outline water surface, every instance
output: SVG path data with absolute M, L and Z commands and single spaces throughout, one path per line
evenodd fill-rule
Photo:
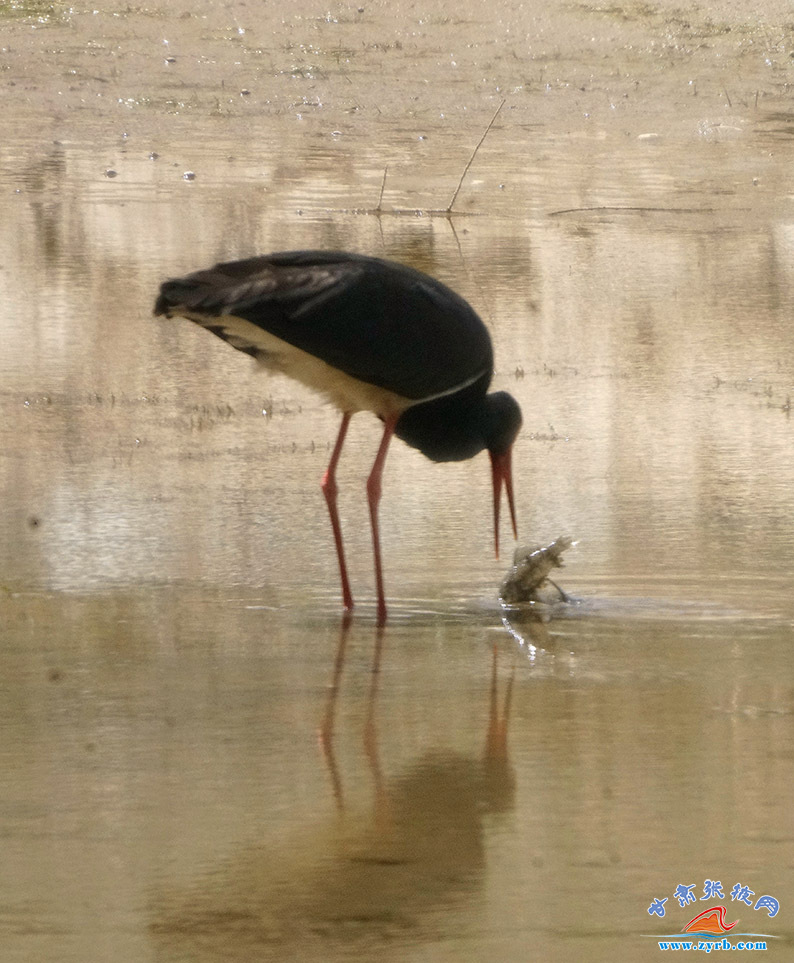
M 160 11 L 20 12 L 8 25 L 9 105 L 0 149 L 2 345 L 0 356 L 0 607 L 3 624 L 0 932 L 4 960 L 418 960 L 633 960 L 660 952 L 648 934 L 674 932 L 701 910 L 704 880 L 722 880 L 729 917 L 745 931 L 771 933 L 770 952 L 786 955 L 792 885 L 792 653 L 794 548 L 792 116 L 783 78 L 788 28 L 765 34 L 718 8 L 686 24 L 663 9 L 561 7 L 557 21 L 503 3 L 485 26 L 475 9 L 424 17 L 411 10 L 272 11 L 259 25 L 242 6 L 174 20 Z M 219 260 L 300 246 L 345 248 L 406 261 L 452 284 L 482 313 L 496 344 L 495 386 L 517 396 L 525 416 L 513 462 L 522 542 L 577 538 L 558 580 L 580 602 L 546 625 L 501 613 L 495 593 L 510 558 L 493 559 L 488 459 L 437 467 L 398 443 L 389 454 L 381 516 L 391 621 L 378 632 L 363 486 L 381 433 L 374 417 L 354 418 L 338 478 L 357 613 L 342 624 L 333 549 L 319 486 L 339 417 L 297 384 L 261 374 L 249 359 L 186 322 L 149 316 L 160 280 Z M 777 918 L 729 897 L 735 882 L 781 901 Z M 502 99 L 506 100 L 446 217 L 445 211 L 472 151 Z M 696 902 L 680 907 L 672 894 L 679 884 L 695 884 Z M 655 898 L 668 899 L 665 919 L 647 913 Z

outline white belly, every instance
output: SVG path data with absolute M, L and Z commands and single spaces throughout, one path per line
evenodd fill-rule
M 223 328 L 225 339 L 234 347 L 244 351 L 252 352 L 258 363 L 269 370 L 281 372 L 323 395 L 342 411 L 353 413 L 358 411 L 369 410 L 384 418 L 399 414 L 418 402 L 349 376 L 325 362 L 277 337 L 248 321 L 232 315 L 209 317 L 184 311 L 184 316 L 207 328 Z

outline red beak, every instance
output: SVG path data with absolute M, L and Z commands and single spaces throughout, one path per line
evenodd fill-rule
M 517 529 L 512 480 L 511 461 L 511 447 L 505 452 L 499 456 L 490 451 L 494 501 L 494 519 L 495 549 L 496 557 L 499 558 L 499 528 L 501 491 L 503 483 L 506 491 L 514 538 L 517 538 Z

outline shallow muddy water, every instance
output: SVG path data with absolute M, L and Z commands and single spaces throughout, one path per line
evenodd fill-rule
M 172 13 L 159 8 L 78 10 L 30 3 L 3 11 L 4 111 L 0 146 L 2 349 L 0 353 L 0 771 L 0 944 L 4 961 L 461 960 L 637 961 L 660 953 L 658 942 L 711 905 L 724 904 L 737 933 L 767 934 L 770 958 L 787 958 L 792 936 L 794 731 L 794 423 L 794 148 L 790 74 L 791 28 L 773 4 L 743 22 L 728 4 L 682 13 L 662 5 L 526 7 L 508 3 L 428 13 L 398 5 L 313 9 L 271 4 L 259 19 L 243 4 Z M 388 455 L 381 516 L 390 622 L 377 629 L 364 486 L 381 431 L 371 415 L 354 418 L 337 478 L 356 606 L 351 624 L 342 623 L 335 560 L 320 484 L 339 416 L 298 385 L 273 376 L 189 322 L 150 317 L 159 281 L 215 261 L 294 247 L 344 248 L 402 260 L 443 279 L 470 300 L 493 332 L 496 388 L 513 392 L 525 414 L 513 461 L 521 543 L 576 538 L 555 578 L 575 599 L 546 624 L 500 608 L 495 598 L 513 549 L 504 524 L 502 560 L 493 559 L 488 459 L 437 466 L 396 442 Z M 447 212 L 467 162 L 502 100 L 502 107 Z M 721 881 L 725 898 L 703 899 L 706 881 Z M 755 902 L 765 894 L 780 902 L 776 916 Z

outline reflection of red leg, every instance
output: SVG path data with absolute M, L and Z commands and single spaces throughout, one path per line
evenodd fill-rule
M 371 672 L 371 683 L 367 703 L 367 708 L 364 726 L 364 748 L 373 780 L 375 795 L 375 811 L 376 825 L 380 830 L 389 816 L 389 799 L 379 759 L 376 707 L 385 627 L 380 623 L 376 631 L 375 648 Z
M 337 651 L 334 663 L 332 680 L 328 690 L 328 695 L 323 720 L 318 732 L 320 746 L 324 756 L 331 780 L 334 798 L 340 811 L 344 808 L 342 784 L 337 765 L 333 746 L 335 715 L 338 696 L 340 688 L 345 658 L 345 653 L 352 617 L 347 611 L 342 617 Z
M 352 413 L 346 412 L 343 416 L 336 442 L 326 471 L 322 479 L 321 486 L 328 506 L 337 554 L 342 586 L 343 605 L 348 611 L 353 608 L 353 602 L 344 555 L 341 528 L 337 508 L 337 488 L 335 476 L 337 466 Z
M 384 625 L 387 615 L 383 583 L 378 514 L 378 507 L 382 491 L 381 478 L 389 443 L 394 432 L 398 416 L 392 416 L 385 421 L 384 430 L 379 449 L 371 472 L 367 482 L 367 490 L 370 513 L 374 552 L 377 598 L 377 619 L 379 625 Z
M 494 644 L 493 651 L 492 676 L 490 689 L 489 724 L 486 740 L 485 757 L 486 762 L 503 761 L 507 759 L 507 739 L 514 678 L 514 668 L 506 688 L 503 712 L 500 716 L 498 701 L 497 671 L 498 659 L 498 648 Z

